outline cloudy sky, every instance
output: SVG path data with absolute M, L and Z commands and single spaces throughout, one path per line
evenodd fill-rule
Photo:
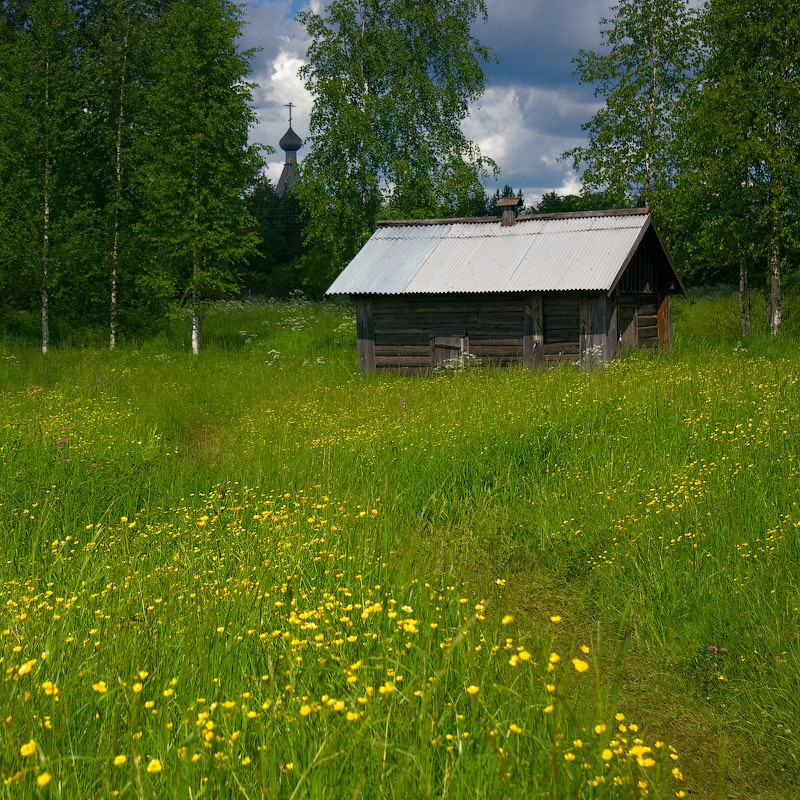
M 502 168 L 498 180 L 486 185 L 489 191 L 506 183 L 523 190 L 527 204 L 534 202 L 546 191 L 576 192 L 581 186 L 569 163 L 557 161 L 560 153 L 584 141 L 581 126 L 599 107 L 590 87 L 576 85 L 571 60 L 581 48 L 600 48 L 600 18 L 607 15 L 613 0 L 488 0 L 489 22 L 476 26 L 475 36 L 494 51 L 499 62 L 486 64 L 487 88 L 482 98 L 472 109 L 463 131 Z M 254 95 L 259 122 L 252 134 L 252 140 L 275 147 L 277 153 L 268 157 L 268 174 L 276 184 L 284 156 L 276 144 L 287 128 L 287 102 L 294 102 L 293 128 L 303 138 L 308 135 L 308 123 L 312 102 L 296 73 L 304 61 L 308 41 L 303 28 L 294 21 L 296 12 L 310 3 L 319 6 L 323 0 L 252 0 L 245 12 L 244 46 L 260 48 L 253 61 L 253 80 L 260 84 Z

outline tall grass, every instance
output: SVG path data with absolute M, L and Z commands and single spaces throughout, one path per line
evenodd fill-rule
M 0 457 L 2 563 L 3 729 L 0 756 L 5 795 L 101 796 L 392 797 L 670 797 L 797 796 L 800 679 L 800 566 L 798 342 L 739 336 L 735 297 L 716 296 L 675 304 L 675 350 L 669 354 L 635 354 L 600 371 L 491 369 L 429 377 L 358 375 L 353 314 L 347 305 L 296 303 L 230 308 L 207 319 L 205 351 L 195 360 L 181 347 L 184 331 L 109 352 L 66 345 L 47 357 L 10 339 L 0 346 Z

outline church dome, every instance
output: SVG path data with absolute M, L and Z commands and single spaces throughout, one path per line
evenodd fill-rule
M 298 135 L 293 130 L 290 125 L 288 130 L 280 140 L 279 145 L 284 151 L 291 152 L 289 151 L 295 152 L 302 147 L 302 141 Z

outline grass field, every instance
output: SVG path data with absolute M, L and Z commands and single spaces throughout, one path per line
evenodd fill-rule
M 357 375 L 354 317 L 348 305 L 297 303 L 227 308 L 208 319 L 205 351 L 195 360 L 185 351 L 186 332 L 109 351 L 64 343 L 45 358 L 30 344 L 0 339 L 0 662 L 0 797 L 487 798 L 800 798 L 800 346 L 797 339 L 738 338 L 735 300 L 721 295 L 675 304 L 675 349 L 669 355 L 634 354 L 602 371 L 491 369 L 425 377 Z

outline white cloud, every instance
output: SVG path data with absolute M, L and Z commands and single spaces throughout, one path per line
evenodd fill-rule
M 598 105 L 570 97 L 567 93 L 533 86 L 490 86 L 477 106 L 473 107 L 463 126 L 464 133 L 480 147 L 483 154 L 494 159 L 502 169 L 499 178 L 488 183 L 489 192 L 508 183 L 515 188 L 522 188 L 527 203 L 536 202 L 544 192 L 555 190 L 561 193 L 575 193 L 581 186 L 568 161 L 561 161 L 560 157 L 564 151 L 584 142 L 579 125 L 594 113 Z
M 254 56 L 251 80 L 258 84 L 253 95 L 257 121 L 250 133 L 251 141 L 273 147 L 276 152 L 267 156 L 266 173 L 275 185 L 283 167 L 284 155 L 277 144 L 288 128 L 288 103 L 292 102 L 292 127 L 303 140 L 308 134 L 309 119 L 313 101 L 297 72 L 304 64 L 308 40 L 302 27 L 295 21 L 290 0 L 268 0 L 247 10 L 248 24 L 244 32 L 244 47 L 259 47 L 260 51 Z M 298 156 L 302 158 L 302 149 Z
M 529 203 L 546 191 L 573 193 L 581 186 L 568 161 L 557 161 L 562 152 L 585 142 L 580 126 L 592 116 L 599 107 L 589 88 L 575 86 L 570 60 L 581 47 L 597 48 L 600 43 L 599 18 L 608 13 L 611 0 L 488 0 L 489 23 L 477 26 L 474 33 L 500 56 L 500 64 L 487 64 L 487 89 L 479 103 L 474 106 L 463 126 L 465 134 L 500 165 L 503 173 L 487 187 L 490 192 L 506 183 L 522 189 Z M 277 152 L 268 157 L 267 174 L 276 183 L 284 160 L 277 143 L 287 128 L 287 103 L 293 102 L 293 127 L 301 138 L 307 138 L 312 99 L 296 72 L 304 64 L 308 40 L 304 28 L 294 20 L 294 11 L 301 6 L 320 12 L 327 0 L 264 0 L 246 9 L 247 22 L 242 46 L 262 48 L 253 58 L 253 80 L 259 84 L 253 95 L 258 121 L 251 134 L 251 140 L 273 146 Z

